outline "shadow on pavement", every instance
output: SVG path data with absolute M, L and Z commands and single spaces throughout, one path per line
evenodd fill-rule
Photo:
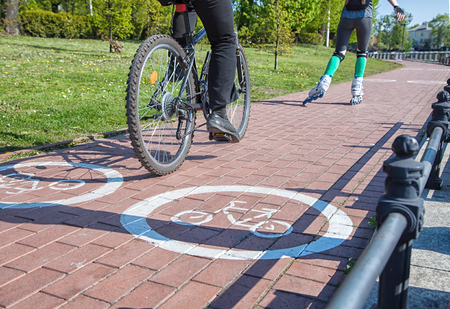
M 288 261 L 281 270 L 297 262 L 318 266 L 325 260 L 332 263 L 334 273 L 326 274 L 326 280 L 312 281 L 293 275 L 284 276 L 270 291 L 270 295 L 265 300 L 264 308 L 286 308 L 295 303 L 300 308 L 299 303 L 312 308 L 323 308 L 344 278 L 344 271 L 350 258 L 357 258 L 365 247 L 374 229 L 366 224 L 374 212 L 378 199 L 384 191 L 383 183 L 385 176 L 380 169 L 361 193 L 349 193 L 341 191 L 352 179 L 355 174 L 381 149 L 385 149 L 385 143 L 398 132 L 404 123 L 398 123 L 359 159 L 331 188 L 328 193 L 300 188 L 288 188 L 286 189 L 307 194 L 311 192 L 323 194 L 322 201 L 329 202 L 339 196 L 347 199 L 351 196 L 358 199 L 345 207 L 363 210 L 368 214 L 363 218 L 357 218 L 359 223 L 351 238 L 344 241 L 340 246 L 318 253 L 314 253 L 294 259 L 257 260 L 218 297 L 211 303 L 210 308 L 230 308 L 239 306 L 250 290 L 259 289 L 266 290 L 268 281 L 277 279 L 282 273 L 273 273 L 274 267 L 283 260 Z M 70 225 L 82 228 L 92 228 L 123 233 L 129 233 L 121 226 L 121 213 L 70 206 L 57 205 L 42 208 L 22 209 L 0 209 L 0 221 L 15 224 L 27 224 L 52 226 L 56 224 Z M 278 239 L 268 238 L 263 241 L 252 241 L 254 234 L 247 230 L 231 228 L 209 227 L 202 227 L 194 225 L 181 225 L 170 220 L 170 214 L 166 213 L 164 219 L 147 218 L 147 224 L 164 237 L 194 244 L 206 244 L 210 246 L 260 251 L 268 250 L 277 244 Z M 112 169 L 128 169 L 135 170 L 143 168 L 138 164 L 134 167 L 130 167 L 123 163 L 123 159 L 135 157 L 130 147 L 107 141 L 103 141 L 85 152 L 78 150 L 74 152 L 58 153 L 53 156 L 62 157 L 69 162 L 74 161 L 92 164 L 105 165 Z M 310 233 L 305 231 L 321 213 L 311 208 L 294 223 L 292 233 L 305 244 L 323 237 L 319 232 Z M 124 176 L 124 182 L 157 177 L 146 173 L 135 176 Z M 301 290 L 305 290 L 305 295 L 295 293 L 289 289 L 291 285 L 303 285 Z M 230 243 L 224 242 L 224 238 L 216 237 L 225 232 L 228 239 L 234 240 Z M 188 159 L 195 160 L 202 159 L 202 157 L 193 156 Z M 128 137 L 118 137 L 120 142 Z M 45 155 L 51 161 L 52 154 Z M 29 159 L 15 161 L 16 164 Z M 49 177 L 48 182 L 56 180 Z M 326 222 L 319 230 L 326 227 Z M 136 216 L 136 220 L 142 219 Z

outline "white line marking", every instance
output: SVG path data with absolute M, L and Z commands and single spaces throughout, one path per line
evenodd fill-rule
M 420 80 L 415 80 L 411 81 L 407 81 L 407 83 L 420 84 L 448 84 L 444 81 L 436 81 Z
M 396 82 L 396 80 L 386 79 L 375 79 L 368 78 L 364 79 L 364 82 L 375 82 L 388 83 L 392 83 Z

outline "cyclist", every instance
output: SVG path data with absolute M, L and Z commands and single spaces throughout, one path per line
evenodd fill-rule
M 357 39 L 357 58 L 355 66 L 355 76 L 352 83 L 352 103 L 360 103 L 362 99 L 362 89 L 363 77 L 367 59 L 368 47 L 370 39 L 372 27 L 373 9 L 372 0 L 346 0 L 345 5 L 342 11 L 340 20 L 337 31 L 337 38 L 335 51 L 329 62 L 323 75 L 315 88 L 310 91 L 308 97 L 303 104 L 322 97 L 328 89 L 330 85 L 332 77 L 338 68 L 340 63 L 344 60 L 350 37 L 354 29 L 356 29 Z M 403 10 L 399 6 L 396 0 L 387 0 L 393 7 L 398 20 L 402 21 L 405 15 Z
M 208 89 L 210 106 L 212 111 L 207 120 L 207 131 L 214 133 L 224 133 L 230 135 L 232 144 L 240 141 L 239 135 L 237 131 L 230 122 L 226 115 L 226 105 L 238 99 L 237 91 L 234 83 L 236 63 L 236 39 L 234 29 L 234 20 L 231 0 L 194 0 L 188 5 L 188 9 L 190 24 L 195 26 L 196 15 L 198 15 L 204 26 L 212 49 L 208 78 Z M 172 35 L 182 46 L 186 44 L 183 36 L 185 32 L 184 20 L 181 14 L 176 13 L 174 17 L 172 28 Z

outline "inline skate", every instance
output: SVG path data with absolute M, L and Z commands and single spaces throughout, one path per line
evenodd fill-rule
M 325 93 L 328 89 L 330 85 L 332 77 L 333 76 L 327 75 L 323 75 L 320 79 L 320 80 L 317 84 L 317 86 L 310 91 L 307 98 L 304 100 L 303 105 L 307 103 L 317 99 L 323 97 Z
M 354 105 L 362 103 L 363 97 L 362 97 L 364 93 L 363 90 L 363 84 L 364 82 L 362 77 L 359 77 L 355 76 L 352 82 L 351 91 L 353 97 L 352 98 L 350 102 L 352 106 L 353 105 Z

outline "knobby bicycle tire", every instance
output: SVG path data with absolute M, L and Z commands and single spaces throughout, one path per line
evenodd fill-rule
M 243 47 L 239 45 L 237 49 L 237 65 L 235 81 L 235 85 L 237 89 L 239 95 L 239 99 L 227 105 L 227 115 L 229 119 L 233 125 L 237 130 L 239 134 L 241 140 L 244 136 L 248 127 L 250 114 L 251 92 L 250 77 L 247 59 L 244 51 Z
M 148 171 L 158 175 L 165 175 L 176 171 L 183 163 L 191 146 L 195 124 L 195 112 L 191 111 L 185 112 L 187 120 L 180 120 L 177 114 L 176 101 L 184 78 L 187 73 L 186 65 L 183 61 L 185 53 L 178 43 L 171 37 L 164 35 L 154 35 L 143 42 L 137 50 L 131 65 L 127 83 L 126 110 L 128 129 L 132 146 L 137 158 Z M 182 101 L 189 103 L 195 91 L 193 76 L 189 72 L 185 90 L 181 97 Z M 181 122 L 181 130 L 178 128 Z M 183 137 L 177 137 L 177 133 Z

